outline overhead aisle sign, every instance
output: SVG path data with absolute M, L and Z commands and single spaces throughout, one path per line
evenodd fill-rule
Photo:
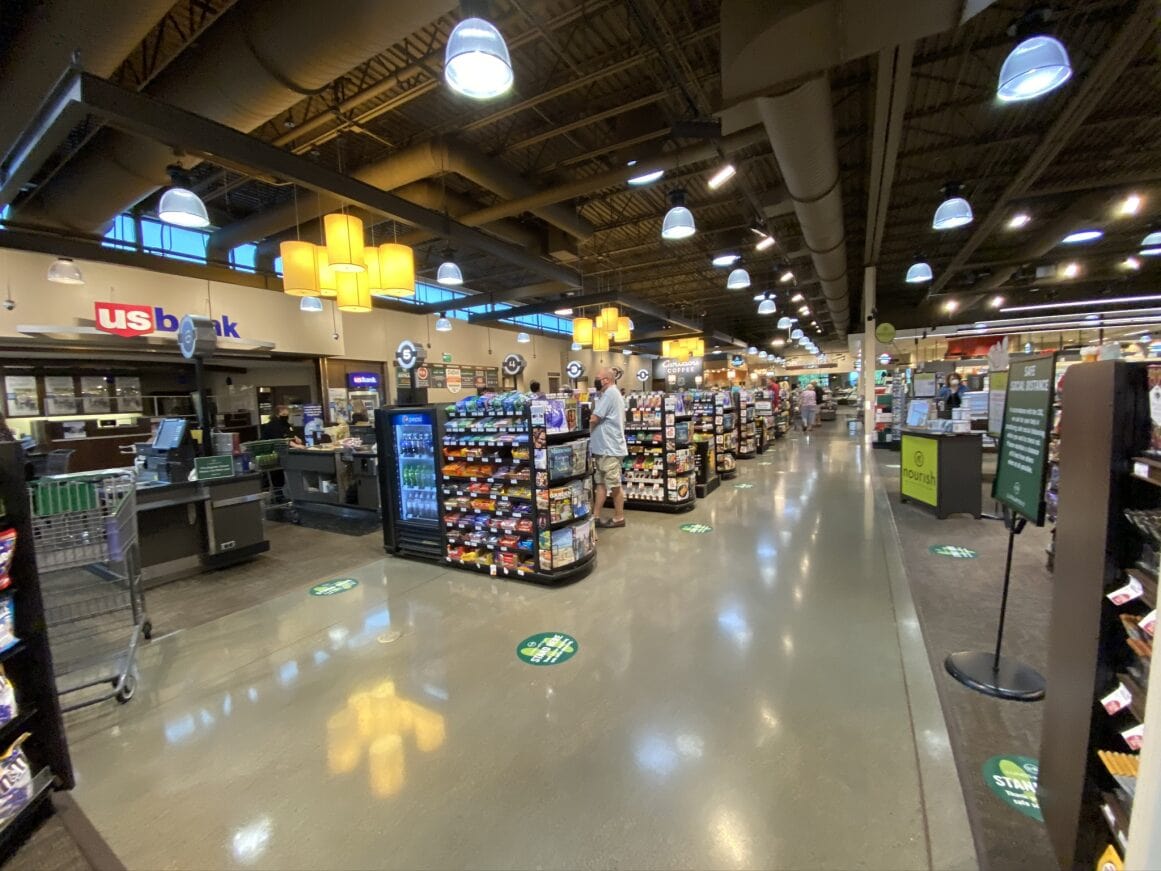
M 1054 394 L 1055 353 L 1011 363 L 1006 394 L 996 477 L 993 484 L 992 496 L 1015 513 L 1043 526 L 1045 509 L 1043 497 L 1047 467 L 1047 457 Z

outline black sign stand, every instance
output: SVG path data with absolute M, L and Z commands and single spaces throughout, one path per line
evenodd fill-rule
M 1002 658 L 1001 653 L 1010 585 L 1012 561 L 1015 537 L 1022 532 L 1027 522 L 1025 518 L 1013 516 L 1005 506 L 1004 521 L 1009 530 L 1009 536 L 999 622 L 994 652 L 982 651 L 963 651 L 951 654 L 945 659 L 945 666 L 950 675 L 968 687 L 984 694 L 1004 699 L 1022 701 L 1039 701 L 1045 695 L 1045 680 L 1036 670 L 1016 660 Z

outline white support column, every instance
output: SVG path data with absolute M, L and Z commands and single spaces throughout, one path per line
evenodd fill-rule
M 863 293 L 863 329 L 864 335 L 863 362 L 860 385 L 863 397 L 864 439 L 869 441 L 873 436 L 875 413 L 875 393 L 874 374 L 877 363 L 877 341 L 875 337 L 876 321 L 873 314 L 876 306 L 876 287 L 877 267 L 868 265 L 864 270 Z

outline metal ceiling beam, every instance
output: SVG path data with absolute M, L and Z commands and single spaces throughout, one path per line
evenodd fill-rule
M 485 291 L 472 293 L 466 288 L 459 288 L 470 295 L 443 302 L 422 304 L 408 309 L 413 312 L 427 314 L 447 311 L 460 310 L 490 303 L 543 297 L 552 294 L 561 294 L 569 288 L 558 282 L 545 282 L 490 292 Z M 557 300 L 559 305 L 565 300 Z
M 1020 169 L 1005 187 L 986 216 L 977 225 L 971 236 L 929 288 L 928 298 L 938 294 L 975 251 L 1000 225 L 1006 216 L 1011 202 L 1027 191 L 1065 147 L 1081 124 L 1097 106 L 1155 32 L 1153 19 L 1156 14 L 1156 3 L 1140 0 L 1086 77 L 1082 79 L 1038 144 Z
M 914 48 L 914 42 L 907 43 L 880 50 L 877 57 L 876 88 L 869 174 L 866 231 L 864 235 L 864 266 L 877 265 L 887 224 L 891 191 L 894 180 L 907 105 Z
M 476 324 L 506 319 L 550 313 L 564 305 L 564 300 L 556 299 L 513 308 L 471 314 L 468 319 L 470 323 Z M 593 306 L 608 302 L 618 301 L 620 294 L 614 290 L 609 290 L 568 298 L 567 303 L 570 307 Z
M 43 158 L 48 145 L 60 145 L 77 121 L 76 115 L 87 112 L 126 132 L 168 144 L 208 160 L 256 168 L 311 189 L 335 195 L 367 209 L 448 238 L 452 244 L 484 252 L 550 280 L 578 287 L 581 281 L 573 271 L 529 254 L 517 246 L 502 242 L 485 233 L 446 218 L 443 214 L 416 205 L 395 195 L 326 168 L 236 130 L 139 93 L 131 92 L 86 73 L 74 72 L 64 80 L 56 98 L 38 114 L 33 132 L 23 135 L 12 157 L 0 162 L 0 204 L 11 201 L 21 177 L 26 179 L 39 167 L 32 165 L 35 158 Z

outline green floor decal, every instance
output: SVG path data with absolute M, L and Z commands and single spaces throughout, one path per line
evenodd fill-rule
M 932 545 L 929 549 L 930 553 L 937 555 L 960 559 L 972 559 L 977 558 L 978 554 L 976 550 L 953 545 Z
M 520 643 L 516 650 L 518 658 L 525 663 L 537 666 L 545 666 L 559 664 L 571 658 L 579 648 L 579 642 L 567 634 L 555 632 L 545 632 L 531 636 Z
M 1029 757 L 1013 755 L 1011 756 L 995 756 L 986 761 L 982 768 L 983 777 L 988 786 L 1001 800 L 1021 813 L 1043 823 L 1043 818 L 1037 798 L 1038 760 Z
M 680 526 L 681 531 L 693 534 L 704 534 L 712 531 L 713 527 L 707 524 L 695 523 L 685 523 Z
M 355 579 L 351 578 L 339 578 L 320 583 L 313 586 L 308 591 L 311 596 L 330 596 L 345 592 L 350 590 L 357 586 L 359 582 Z
M 734 485 L 734 489 L 751 489 L 755 486 L 751 483 L 739 483 Z

